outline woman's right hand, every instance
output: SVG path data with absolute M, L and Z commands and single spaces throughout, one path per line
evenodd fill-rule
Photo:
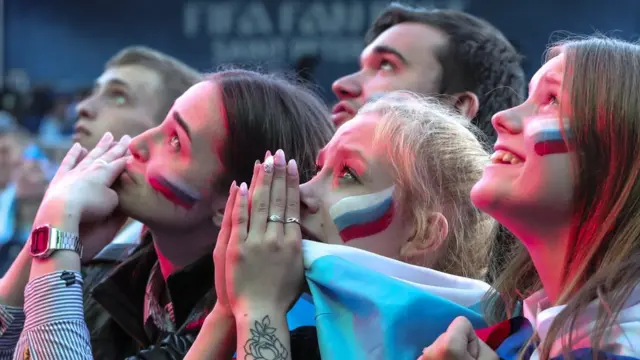
M 477 336 L 470 321 L 463 317 L 458 317 L 451 323 L 446 332 L 439 336 L 433 344 L 423 350 L 422 354 L 417 360 L 499 360 L 498 355 L 486 344 L 481 340 Z
M 119 142 L 114 143 L 112 134 L 106 133 L 94 149 L 89 152 L 77 144 L 72 147 L 65 157 L 45 194 L 34 223 L 34 227 L 49 224 L 67 231 L 78 231 L 84 248 L 83 260 L 89 260 L 107 244 L 109 243 L 126 220 L 126 216 L 113 213 L 118 203 L 118 197 L 115 191 L 110 187 L 124 169 L 127 158 L 126 154 L 130 140 L 128 136 L 123 137 Z
M 230 185 L 229 196 L 225 207 L 223 219 L 221 224 L 213 254 L 214 266 L 214 278 L 217 300 L 213 311 L 225 316 L 233 317 L 229 304 L 226 288 L 226 268 L 225 264 L 226 252 L 232 227 L 231 220 L 231 216 L 226 214 L 231 214 L 234 204 L 238 187 L 235 181 Z
M 239 188 L 234 180 L 230 188 L 227 202 L 225 208 L 223 218 L 218 235 L 215 248 L 213 253 L 214 265 L 214 278 L 217 297 L 215 308 L 224 314 L 233 317 L 230 306 L 226 286 L 226 262 L 227 250 L 229 243 L 233 225 L 232 220 L 232 216 L 236 198 Z M 258 171 L 261 165 L 259 161 L 255 161 L 253 173 L 253 177 L 256 177 Z M 248 192 L 252 193 L 254 186 L 252 185 Z M 271 154 L 267 152 L 267 157 Z

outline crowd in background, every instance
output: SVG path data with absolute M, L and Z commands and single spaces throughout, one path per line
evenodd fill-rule
M 33 219 L 49 181 L 57 169 L 57 165 L 71 145 L 73 129 L 76 120 L 75 105 L 91 92 L 86 89 L 80 89 L 74 94 L 61 94 L 56 92 L 54 88 L 46 86 L 34 86 L 30 88 L 24 88 L 5 82 L 5 86 L 0 92 L 0 170 L 0 254 L 0 275 L 4 273 L 27 239 Z

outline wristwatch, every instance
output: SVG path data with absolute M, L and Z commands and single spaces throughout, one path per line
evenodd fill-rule
M 43 259 L 50 257 L 55 251 L 66 250 L 75 251 L 81 258 L 83 249 L 78 234 L 62 231 L 48 225 L 44 225 L 32 230 L 30 251 L 32 256 L 36 258 Z

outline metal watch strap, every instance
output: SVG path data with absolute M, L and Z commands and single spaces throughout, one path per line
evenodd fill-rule
M 68 250 L 75 251 L 81 257 L 83 249 L 77 234 L 68 232 L 64 232 L 53 228 L 52 241 L 52 246 L 49 248 L 52 250 Z

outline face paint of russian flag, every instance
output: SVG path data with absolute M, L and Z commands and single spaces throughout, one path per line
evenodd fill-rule
M 329 212 L 341 236 L 345 243 L 354 239 L 367 237 L 378 233 L 385 230 L 392 221 L 394 208 L 392 194 L 393 196 L 394 186 L 392 186 L 380 192 L 364 195 L 347 197 L 339 201 L 330 208 Z
M 150 178 L 149 182 L 152 187 L 170 201 L 179 206 L 189 209 L 193 207 L 197 201 L 201 199 L 199 192 L 175 177 L 168 174 L 159 174 Z
M 569 152 L 569 149 L 564 137 L 571 137 L 571 131 L 567 120 L 561 122 L 557 119 L 545 119 L 532 123 L 530 126 L 529 132 L 534 142 L 534 151 L 540 156 L 565 153 Z M 560 129 L 561 123 L 564 129 Z

